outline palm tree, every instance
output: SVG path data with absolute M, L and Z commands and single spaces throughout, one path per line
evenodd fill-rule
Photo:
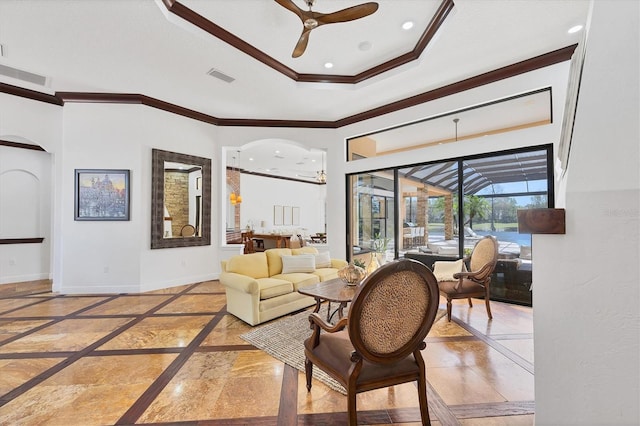
M 484 198 L 474 195 L 466 195 L 464 198 L 464 203 L 463 207 L 466 217 L 468 218 L 464 225 L 468 224 L 470 228 L 474 228 L 472 222 L 475 216 L 481 219 L 486 218 L 487 214 L 490 210 L 490 205 L 488 201 Z

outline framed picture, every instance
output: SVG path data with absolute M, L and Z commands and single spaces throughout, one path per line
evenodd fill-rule
M 300 224 L 300 207 L 292 207 L 292 225 L 297 226 L 301 225 Z
M 274 220 L 273 222 L 275 226 L 279 226 L 283 225 L 284 215 L 284 211 L 283 206 L 279 205 L 274 205 Z
M 75 169 L 75 176 L 74 198 L 75 202 L 74 217 L 75 221 L 128 221 L 130 216 L 129 208 L 130 198 L 129 170 L 103 169 Z
M 287 226 L 292 225 L 292 207 L 290 206 L 284 206 L 283 217 L 283 225 Z
M 371 202 L 372 208 L 372 217 L 374 218 L 381 219 L 386 218 L 386 201 L 385 197 L 372 196 Z

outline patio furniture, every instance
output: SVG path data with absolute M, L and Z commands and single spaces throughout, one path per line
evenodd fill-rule
M 493 272 L 497 261 L 498 253 L 498 245 L 497 241 L 494 237 L 488 236 L 479 240 L 474 247 L 469 260 L 469 272 L 460 272 L 453 274 L 452 280 L 442 281 L 438 283 L 440 292 L 447 300 L 447 319 L 451 322 L 452 299 L 468 298 L 469 307 L 473 307 L 471 297 L 484 297 L 487 312 L 489 319 L 493 319 L 490 308 L 490 288 L 491 276 Z

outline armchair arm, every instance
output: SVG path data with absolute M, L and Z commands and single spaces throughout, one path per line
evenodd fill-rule
M 322 318 L 322 316 L 317 313 L 311 313 L 309 316 L 310 327 L 313 328 L 316 326 L 320 327 L 323 330 L 330 333 L 334 333 L 342 330 L 348 323 L 348 317 L 343 317 L 334 325 L 328 322 Z
M 222 285 L 236 290 L 242 292 L 255 295 L 258 295 L 260 290 L 258 282 L 253 278 L 248 276 L 230 272 L 222 272 L 220 275 L 219 280 Z
M 477 282 L 481 284 L 486 284 L 486 279 L 493 269 L 495 265 L 488 263 L 478 270 L 476 271 L 454 273 L 453 278 L 459 280 L 455 288 L 457 291 L 462 286 L 462 282 L 464 278 Z
M 340 269 L 347 266 L 348 264 L 349 263 L 345 260 L 339 259 L 331 259 L 331 267 L 333 268 Z
M 313 331 L 312 335 L 309 341 L 311 344 L 311 348 L 317 347 L 319 343 L 320 335 L 321 330 L 331 333 L 335 333 L 344 329 L 348 323 L 348 317 L 343 317 L 334 325 L 327 322 L 317 313 L 311 313 L 309 316 L 310 327 Z

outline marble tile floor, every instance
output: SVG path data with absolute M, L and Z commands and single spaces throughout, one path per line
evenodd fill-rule
M 217 280 L 141 294 L 95 295 L 63 295 L 44 293 L 0 296 L 0 425 L 108 425 L 149 424 L 212 425 L 342 425 L 346 423 L 346 397 L 330 389 L 320 382 L 315 382 L 310 393 L 306 391 L 304 374 L 258 350 L 240 338 L 250 327 L 226 312 L 224 291 Z M 434 325 L 428 337 L 424 356 L 427 364 L 428 394 L 432 425 L 532 425 L 534 416 L 533 345 L 532 308 L 492 302 L 493 321 L 488 321 L 482 301 L 477 301 L 471 310 L 463 299 L 454 304 L 452 323 L 443 318 Z M 419 425 L 420 421 L 415 383 L 358 394 L 358 424 L 383 425 Z

